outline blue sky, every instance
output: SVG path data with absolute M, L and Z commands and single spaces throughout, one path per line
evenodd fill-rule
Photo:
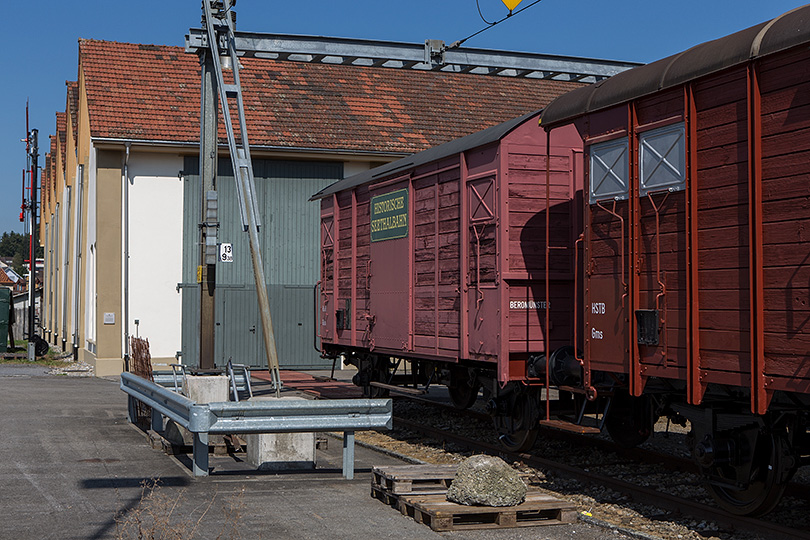
M 7 13 L 3 82 L 0 92 L 0 231 L 24 232 L 19 219 L 21 172 L 25 165 L 24 147 L 26 98 L 30 100 L 30 124 L 40 130 L 42 157 L 48 147 L 48 135 L 55 132 L 55 111 L 65 111 L 65 81 L 77 79 L 77 39 L 86 38 L 183 46 L 185 32 L 200 25 L 200 1 L 178 0 L 124 2 L 120 0 L 84 0 L 78 3 L 61 0 L 30 0 L 16 3 Z M 545 0 L 465 43 L 471 47 L 645 62 L 649 62 L 778 16 L 803 4 L 793 0 L 682 0 L 676 1 L 634 0 Z M 427 39 L 441 39 L 448 43 L 464 38 L 484 27 L 474 0 L 349 0 L 289 0 L 285 2 L 266 0 L 238 0 L 237 29 L 247 31 L 362 38 L 420 43 Z M 499 19 L 508 13 L 501 0 L 478 0 L 487 20 Z M 518 10 L 534 1 L 523 0 Z

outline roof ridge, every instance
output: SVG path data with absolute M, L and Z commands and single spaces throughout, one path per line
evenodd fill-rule
M 95 43 L 119 45 L 129 45 L 135 47 L 141 47 L 145 46 L 152 47 L 161 47 L 183 49 L 184 51 L 184 46 L 149 43 L 138 43 L 109 40 L 90 38 L 78 38 L 79 45 L 86 43 Z

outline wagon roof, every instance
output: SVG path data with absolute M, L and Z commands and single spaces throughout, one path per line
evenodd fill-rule
M 321 199 L 338 192 L 350 189 L 365 184 L 381 180 L 397 172 L 413 168 L 500 140 L 510 132 L 530 119 L 539 115 L 541 111 L 535 111 L 491 127 L 428 149 L 420 152 L 346 178 L 333 183 L 312 196 L 310 200 Z
M 799 45 L 810 41 L 810 4 L 795 9 L 768 21 L 719 39 L 700 44 L 685 51 L 652 63 L 625 71 L 603 81 L 570 92 L 559 97 L 546 107 L 541 117 L 541 124 L 546 128 L 569 121 L 577 117 L 627 102 L 754 59 Z

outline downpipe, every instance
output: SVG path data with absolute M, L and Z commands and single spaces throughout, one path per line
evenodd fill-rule
M 124 371 L 129 371 L 130 363 L 129 324 L 129 260 L 130 256 L 129 251 L 129 189 L 130 181 L 128 169 L 128 165 L 130 154 L 131 141 L 126 141 L 125 146 L 124 175 L 123 173 L 124 193 L 124 214 L 123 218 L 124 226 L 123 288 L 124 320 Z

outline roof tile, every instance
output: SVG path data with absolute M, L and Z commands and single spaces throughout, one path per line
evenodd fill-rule
M 582 84 L 576 83 L 450 73 L 307 63 L 243 57 L 240 73 L 250 142 L 252 146 L 394 153 L 412 153 L 468 134 L 543 107 L 557 96 Z M 88 40 L 79 40 L 80 65 L 85 77 L 92 137 L 197 143 L 199 139 L 200 66 L 197 56 L 185 53 L 181 47 Z M 220 124 L 220 139 L 224 141 L 225 129 Z

